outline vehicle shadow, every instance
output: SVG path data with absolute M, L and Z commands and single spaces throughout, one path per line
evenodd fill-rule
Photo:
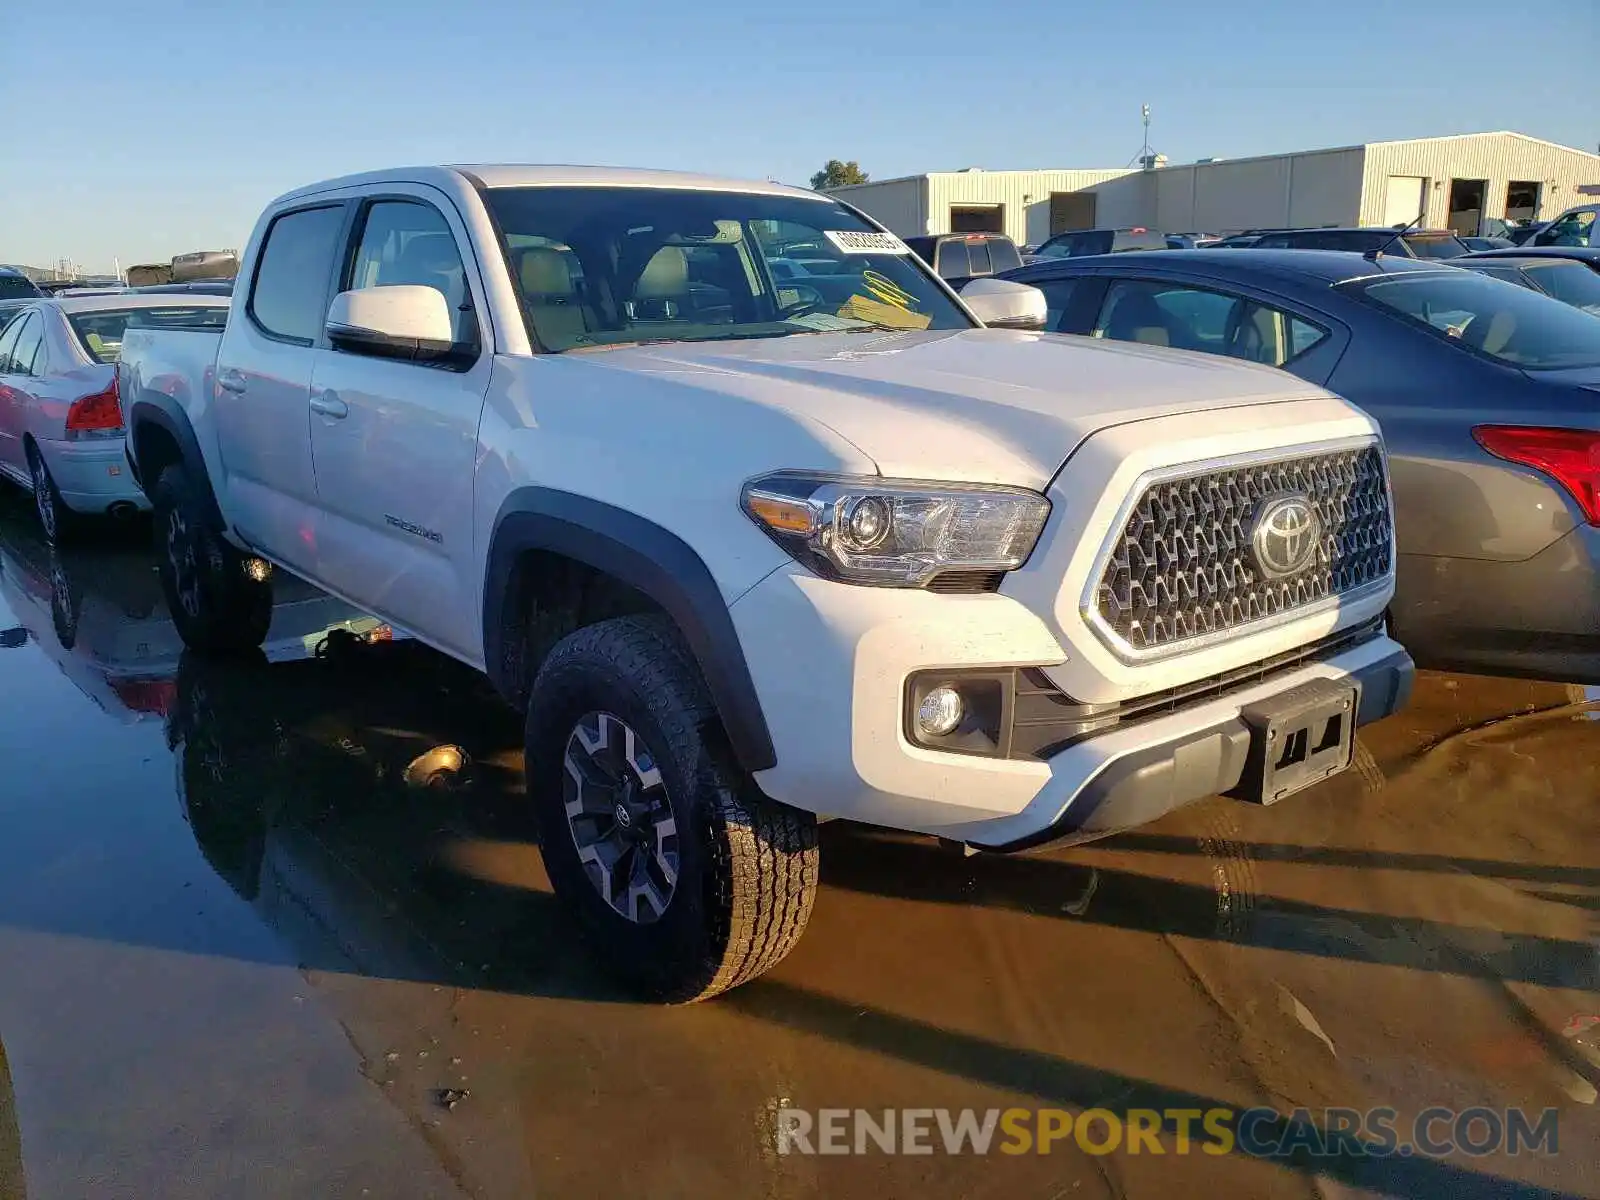
M 1240 1109 L 1236 1103 L 976 1036 L 827 996 L 768 977 L 727 994 L 716 1003 L 752 1017 L 928 1069 L 1037 1099 L 1043 1105 L 1122 1112 L 1142 1108 L 1165 1114 L 1178 1110 Z M 1252 1144 L 1282 1146 L 1286 1153 L 1271 1160 L 1282 1168 L 1328 1179 L 1385 1196 L 1448 1196 L 1464 1200 L 1503 1200 L 1577 1196 L 1462 1167 L 1455 1163 L 1410 1156 L 1376 1157 L 1350 1149 L 1309 1118 L 1298 1113 L 1263 1119 L 1251 1127 Z M 1162 1117 L 1167 1134 L 1177 1131 L 1177 1122 Z
M 1243 912 L 1220 908 L 1212 888 L 1162 877 L 1040 855 L 958 857 L 923 839 L 828 827 L 822 860 L 824 884 L 856 892 L 951 905 L 980 905 L 1141 932 L 1181 936 L 1346 961 L 1557 987 L 1600 989 L 1600 956 L 1590 944 L 1531 934 L 1508 933 L 1412 917 L 1399 917 L 1263 896 Z
M 269 665 L 261 658 L 214 662 L 186 654 L 180 666 L 166 728 L 184 817 L 207 864 L 277 933 L 305 969 L 553 997 L 618 1000 L 623 996 L 591 970 L 543 875 L 534 827 L 522 799 L 519 723 L 472 674 L 413 643 L 367 645 L 354 637 L 334 635 L 319 659 Z M 498 865 L 483 867 L 484 848 Z
M 1267 843 L 1237 843 L 1234 849 L 1251 859 L 1361 869 L 1398 870 L 1433 873 L 1463 873 L 1479 876 L 1531 882 L 1580 886 L 1600 889 L 1600 868 L 1510 861 L 1413 852 Z M 1117 848 L 1156 854 L 1201 855 L 1206 851 L 1192 838 L 1137 832 L 1120 835 L 1115 844 Z

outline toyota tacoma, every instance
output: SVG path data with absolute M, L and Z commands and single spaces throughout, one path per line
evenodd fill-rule
M 1042 333 L 1043 297 L 1022 285 L 980 279 L 959 298 L 886 229 L 836 198 L 776 184 L 602 168 L 483 166 L 391 170 L 313 184 L 272 202 L 251 235 L 223 330 L 128 329 L 119 366 L 130 465 L 153 505 L 163 584 L 176 626 L 195 651 L 225 653 L 259 645 L 269 621 L 274 570 L 301 576 L 484 673 L 525 714 L 526 788 L 552 884 L 606 962 L 645 995 L 679 1001 L 708 997 L 763 973 L 789 953 L 807 922 L 818 880 L 817 821 L 839 817 L 998 852 L 1105 836 L 1215 793 L 1267 805 L 1348 767 L 1356 728 L 1404 704 L 1413 668 L 1385 627 L 1395 562 L 1387 466 L 1377 426 L 1357 408 L 1284 372 L 1200 355 Z M 804 245 L 805 276 L 771 269 Z

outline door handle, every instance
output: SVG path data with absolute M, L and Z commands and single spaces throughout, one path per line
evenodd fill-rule
M 333 419 L 344 419 L 348 414 L 348 405 L 331 390 L 313 390 L 310 396 L 309 405 L 312 411 Z
M 218 372 L 217 385 L 223 390 L 237 394 L 245 392 L 247 385 L 244 374 L 234 368 Z

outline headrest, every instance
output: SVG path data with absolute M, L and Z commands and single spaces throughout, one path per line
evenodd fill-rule
M 525 295 L 573 295 L 576 290 L 573 282 L 571 266 L 565 253 L 549 247 L 531 247 L 521 251 L 518 266 L 519 279 Z
M 639 299 L 663 297 L 680 297 L 687 291 L 688 277 L 687 257 L 683 249 L 675 246 L 663 246 L 650 258 L 635 287 L 635 297 Z

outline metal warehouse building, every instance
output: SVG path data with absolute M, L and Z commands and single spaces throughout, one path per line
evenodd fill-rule
M 1249 228 L 1404 224 L 1421 215 L 1421 225 L 1477 234 L 1483 220 L 1548 218 L 1570 206 L 1600 198 L 1600 156 L 1509 131 L 1387 142 L 1241 159 L 1217 159 L 1173 166 L 1158 158 L 1139 170 L 964 171 L 931 173 L 834 189 L 836 196 L 865 210 L 900 235 L 973 231 L 1005 232 L 1020 244 L 1037 244 L 1052 234 L 1074 228 L 1143 226 L 1168 232 L 1223 232 Z

